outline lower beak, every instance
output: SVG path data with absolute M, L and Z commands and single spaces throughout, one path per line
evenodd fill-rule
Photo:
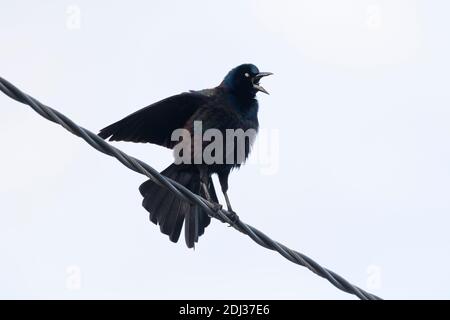
M 254 81 L 253 86 L 257 91 L 260 91 L 266 94 L 269 94 L 269 92 L 260 85 L 259 84 L 260 79 L 266 76 L 272 75 L 274 73 L 268 72 L 260 72 L 254 77 Z

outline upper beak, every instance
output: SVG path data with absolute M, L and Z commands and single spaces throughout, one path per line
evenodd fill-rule
M 260 91 L 266 94 L 269 94 L 269 92 L 260 85 L 259 84 L 260 79 L 266 76 L 273 75 L 273 73 L 269 72 L 259 72 L 254 78 L 253 83 L 253 87 L 258 91 Z

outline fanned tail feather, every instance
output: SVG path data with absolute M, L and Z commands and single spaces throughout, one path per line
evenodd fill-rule
M 193 248 L 200 236 L 204 233 L 205 229 L 210 223 L 210 218 L 204 210 L 197 206 L 181 199 L 165 188 L 158 185 L 149 179 L 139 187 L 140 192 L 144 198 L 142 204 L 145 209 L 150 212 L 150 220 L 154 223 L 160 226 L 161 232 L 169 236 L 171 242 L 177 242 L 180 236 L 184 222 L 186 244 L 189 248 Z M 198 169 L 192 166 L 178 165 L 173 164 L 160 173 L 176 181 L 184 186 L 191 191 L 205 197 L 200 186 L 200 175 Z M 209 179 L 209 192 L 213 200 L 217 203 L 217 198 L 211 177 Z

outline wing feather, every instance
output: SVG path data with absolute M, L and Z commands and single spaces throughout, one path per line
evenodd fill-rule
M 171 140 L 172 133 L 175 129 L 184 127 L 184 125 L 193 114 L 203 105 L 207 102 L 208 96 L 199 92 L 188 92 L 169 97 L 144 108 L 100 130 L 99 136 L 110 141 L 148 142 L 170 148 L 173 147 Z

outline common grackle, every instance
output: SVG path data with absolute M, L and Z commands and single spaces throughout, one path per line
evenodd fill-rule
M 268 72 L 260 72 L 257 67 L 251 64 L 243 64 L 231 70 L 218 87 L 196 91 L 190 91 L 169 97 L 144 108 L 101 130 L 99 136 L 112 141 L 148 142 L 173 149 L 180 145 L 186 149 L 181 148 L 180 156 L 189 156 L 189 161 L 176 161 L 160 173 L 180 183 L 192 191 L 214 202 L 218 202 L 211 175 L 217 173 L 229 212 L 233 212 L 227 193 L 229 172 L 234 168 L 238 168 L 248 156 L 254 135 L 248 136 L 240 150 L 235 142 L 238 136 L 228 136 L 227 132 L 231 129 L 235 132 L 252 131 L 256 134 L 258 127 L 258 102 L 255 95 L 259 91 L 268 93 L 259 83 L 262 77 L 272 74 Z M 166 189 L 149 180 L 141 185 L 139 189 L 143 197 L 143 207 L 150 212 L 150 220 L 160 226 L 161 232 L 169 236 L 171 241 L 177 242 L 184 222 L 185 226 L 185 239 L 188 247 L 192 248 L 210 222 L 210 217 L 199 207 L 179 199 Z M 216 161 L 212 162 L 198 157 L 212 142 L 222 142 L 221 147 L 210 152 Z M 206 139 L 203 135 L 209 129 L 215 129 L 225 137 L 222 141 L 217 137 Z M 176 129 L 184 129 L 185 135 L 177 141 L 172 138 Z M 202 138 L 200 151 L 195 146 L 197 137 Z M 201 123 L 201 131 L 199 136 L 195 129 L 197 123 Z

